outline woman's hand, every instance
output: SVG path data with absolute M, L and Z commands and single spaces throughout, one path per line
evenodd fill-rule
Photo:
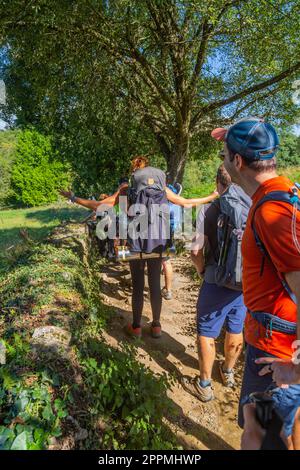
M 129 186 L 130 185 L 126 182 L 122 183 L 118 188 L 118 191 L 117 191 L 121 196 L 125 196 L 127 192 L 127 190 Z
M 62 191 L 62 190 L 59 192 L 60 194 L 61 195 L 67 199 L 72 199 L 70 198 L 74 195 L 72 191 Z

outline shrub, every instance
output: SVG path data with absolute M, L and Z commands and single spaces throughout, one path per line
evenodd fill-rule
M 281 168 L 285 168 L 293 166 L 300 166 L 300 137 L 298 137 L 294 134 L 287 131 L 282 133 L 280 137 L 281 144 L 277 155 L 278 167 Z
M 17 132 L 13 131 L 0 131 L 0 179 L 1 183 L 0 188 L 0 205 L 6 205 L 9 199 L 12 194 L 11 187 L 11 173 L 14 160 L 15 156 L 15 150 L 16 144 Z
M 219 158 L 214 154 L 210 159 L 201 161 L 194 160 L 188 161 L 186 168 L 183 181 L 183 196 L 188 198 L 205 196 L 215 189 L 216 185 L 216 176 L 217 170 L 221 162 Z
M 43 135 L 34 130 L 26 130 L 19 134 L 17 145 L 15 162 L 12 171 L 11 181 L 15 202 L 28 206 L 36 206 L 54 202 L 57 200 L 58 192 L 58 188 L 67 186 L 69 182 L 69 173 L 65 165 L 60 162 L 58 158 L 58 153 L 53 149 L 50 138 Z

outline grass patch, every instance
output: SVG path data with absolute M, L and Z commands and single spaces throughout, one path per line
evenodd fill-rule
M 49 206 L 24 209 L 17 209 L 0 211 L 0 274 L 4 271 L 18 258 L 19 254 L 28 249 L 28 244 L 20 235 L 20 230 L 25 231 L 30 240 L 37 242 L 41 240 L 47 236 L 53 228 L 63 222 L 72 220 L 77 221 L 83 219 L 88 212 L 84 209 L 74 205 L 70 205 L 64 202 Z

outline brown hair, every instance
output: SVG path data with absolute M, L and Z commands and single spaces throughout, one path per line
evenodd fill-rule
M 230 186 L 231 182 L 231 178 L 229 174 L 226 169 L 225 170 L 224 164 L 221 164 L 218 169 L 217 174 L 217 178 L 216 176 L 217 183 L 219 183 L 224 187 L 226 188 Z
M 254 160 L 248 159 L 242 156 L 243 161 L 246 166 L 252 170 L 257 173 L 271 172 L 276 170 L 277 164 L 276 157 L 266 160 Z M 229 153 L 229 158 L 231 162 L 232 162 L 236 153 L 234 152 L 228 147 Z
M 243 159 L 246 166 L 251 169 L 257 173 L 271 172 L 275 171 L 277 166 L 276 157 L 271 158 L 273 159 L 266 160 L 262 160 L 250 161 L 244 158 Z
M 139 155 L 134 157 L 133 158 L 131 161 L 131 172 L 133 172 L 139 169 L 141 169 L 148 166 L 149 164 L 149 160 L 147 156 L 143 155 Z

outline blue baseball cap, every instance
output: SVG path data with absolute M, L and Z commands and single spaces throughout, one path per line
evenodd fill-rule
M 230 150 L 250 160 L 268 160 L 274 157 L 279 147 L 279 139 L 275 128 L 270 124 L 265 122 L 262 118 L 250 117 L 239 120 L 228 129 L 224 128 L 217 128 L 212 131 L 211 136 L 217 140 L 226 142 Z

